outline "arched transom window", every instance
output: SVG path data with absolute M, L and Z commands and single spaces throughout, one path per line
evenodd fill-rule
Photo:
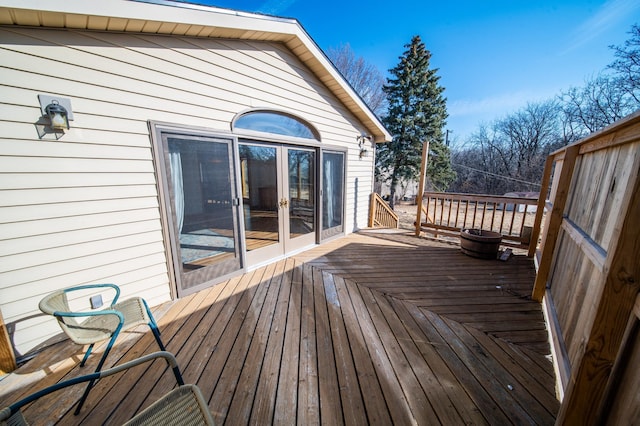
M 233 129 L 240 129 L 253 131 L 314 140 L 320 141 L 320 137 L 318 131 L 310 124 L 304 120 L 284 112 L 269 110 L 254 110 L 239 115 L 233 122 Z

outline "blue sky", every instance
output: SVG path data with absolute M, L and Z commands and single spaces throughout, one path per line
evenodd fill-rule
M 574 86 L 582 86 L 585 80 L 603 70 L 614 59 L 609 45 L 622 45 L 629 36 L 628 32 L 634 23 L 640 24 L 640 0 L 575 0 L 571 1 L 521 0 L 459 0 L 451 2 L 428 0 L 397 0 L 392 2 L 377 0 L 363 2 L 344 0 L 196 0 L 197 3 L 297 19 L 320 47 L 325 50 L 348 43 L 356 54 L 375 66 L 386 76 L 388 70 L 395 66 L 413 35 L 419 35 L 432 54 L 431 65 L 437 69 L 445 90 L 449 115 L 447 128 L 453 131 L 452 140 L 460 144 L 483 123 L 490 123 L 532 102 L 549 99 Z

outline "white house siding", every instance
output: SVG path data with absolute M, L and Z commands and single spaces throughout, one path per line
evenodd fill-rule
M 39 315 L 38 302 L 47 292 L 71 285 L 111 281 L 122 286 L 123 298 L 134 294 L 144 297 L 153 306 L 171 299 L 161 227 L 157 190 L 147 120 L 151 120 L 228 131 L 233 116 L 253 106 L 288 110 L 315 124 L 325 145 L 348 147 L 346 231 L 366 226 L 369 195 L 372 189 L 372 154 L 360 160 L 356 139 L 361 127 L 329 90 L 283 45 L 275 43 L 151 35 L 11 27 L 0 27 L 0 240 L 0 307 L 6 323 L 16 328 L 12 339 L 20 356 L 59 331 L 54 321 Z M 39 140 L 34 124 L 40 116 L 38 93 L 70 98 L 74 116 L 70 129 L 58 141 L 50 134 Z

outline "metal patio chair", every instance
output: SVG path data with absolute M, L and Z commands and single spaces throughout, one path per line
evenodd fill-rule
M 187 384 L 185 385 L 175 357 L 170 352 L 155 352 L 105 370 L 63 381 L 34 393 L 11 405 L 0 410 L 0 422 L 5 422 L 10 426 L 22 426 L 28 424 L 21 410 L 22 407 L 44 396 L 61 389 L 84 382 L 94 382 L 100 379 L 123 371 L 146 362 L 163 357 L 172 368 L 178 386 L 128 421 L 126 425 L 214 425 L 211 414 L 199 388 L 195 385 Z
M 94 372 L 100 371 L 108 355 L 120 332 L 144 324 L 149 325 L 161 351 L 165 350 L 157 325 L 145 300 L 139 297 L 130 298 L 118 303 L 120 292 L 119 286 L 112 284 L 92 284 L 66 288 L 53 292 L 40 301 L 39 307 L 42 312 L 55 316 L 61 328 L 70 339 L 77 344 L 89 346 L 79 366 L 84 366 L 95 344 L 104 340 L 110 339 Z M 105 289 L 116 291 L 110 308 L 87 311 L 73 311 L 69 305 L 68 294 L 77 291 Z M 79 413 L 93 385 L 93 381 L 89 381 L 86 390 L 79 402 L 75 414 Z

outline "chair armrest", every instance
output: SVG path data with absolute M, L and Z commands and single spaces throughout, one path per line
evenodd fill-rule
M 84 317 L 93 316 L 110 315 L 114 315 L 118 317 L 120 324 L 124 324 L 125 319 L 123 314 L 119 311 L 115 310 L 100 310 L 96 311 L 76 312 L 54 311 L 52 315 L 62 317 Z
M 167 351 L 159 351 L 145 355 L 128 362 L 118 365 L 106 370 L 103 370 L 99 373 L 101 378 L 114 374 L 115 374 L 127 369 L 138 365 L 161 357 L 165 359 L 172 369 L 178 385 L 184 385 L 184 382 L 178 366 L 177 360 L 173 354 Z
M 117 285 L 113 284 L 104 283 L 102 284 L 92 284 L 76 286 L 67 288 L 63 290 L 66 294 L 67 293 L 80 290 L 94 289 L 99 288 L 112 288 L 115 292 L 115 296 L 111 304 L 112 305 L 116 304 L 118 299 L 120 295 L 120 289 Z
M 158 358 L 164 358 L 171 367 L 177 382 L 180 386 L 185 385 L 174 355 L 166 351 L 158 351 L 138 358 L 133 360 L 102 371 L 76 377 L 53 385 L 36 392 L 11 405 L 0 410 L 0 421 L 6 420 L 19 410 L 23 406 L 51 393 L 70 386 L 85 382 L 97 380 L 123 371 L 149 361 L 152 361 Z

